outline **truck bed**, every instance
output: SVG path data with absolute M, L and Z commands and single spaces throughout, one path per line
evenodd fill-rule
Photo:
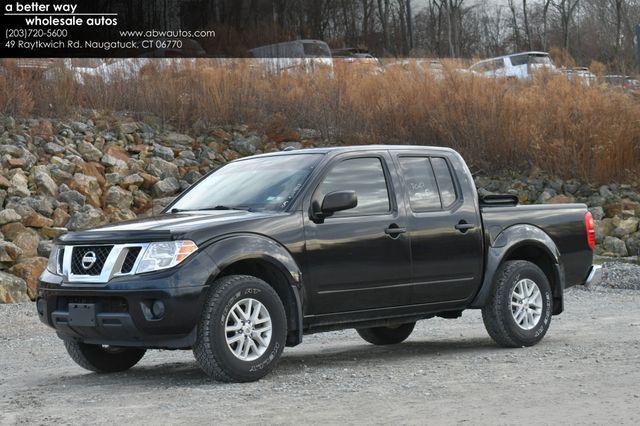
M 485 206 L 481 207 L 482 218 L 485 231 L 486 245 L 492 246 L 499 234 L 511 226 L 522 224 L 534 226 L 540 229 L 550 236 L 560 252 L 562 261 L 561 267 L 565 275 L 566 287 L 582 284 L 588 275 L 592 260 L 593 254 L 588 245 L 585 223 L 585 215 L 587 211 L 587 206 L 583 204 L 550 204 L 546 205 L 527 205 L 503 207 Z

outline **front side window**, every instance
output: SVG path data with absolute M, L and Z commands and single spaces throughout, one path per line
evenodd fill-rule
M 381 160 L 377 158 L 355 158 L 340 162 L 331 169 L 317 189 L 314 198 L 321 203 L 325 195 L 337 191 L 355 191 L 358 201 L 357 208 L 335 213 L 333 217 L 382 214 L 390 212 L 390 202 L 387 184 Z
M 322 157 L 322 154 L 292 154 L 248 159 L 230 163 L 219 169 L 189 189 L 186 194 L 171 206 L 171 210 L 183 211 L 240 209 L 256 211 L 283 211 L 290 203 L 302 188 L 305 181 Z

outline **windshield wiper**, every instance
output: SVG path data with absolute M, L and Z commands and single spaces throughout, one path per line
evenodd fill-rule
M 170 213 L 190 212 L 201 211 L 208 211 L 215 210 L 219 211 L 224 210 L 231 210 L 246 211 L 251 212 L 252 210 L 251 208 L 243 206 L 233 206 L 217 205 L 219 206 L 194 209 L 179 209 L 175 208 L 170 210 Z

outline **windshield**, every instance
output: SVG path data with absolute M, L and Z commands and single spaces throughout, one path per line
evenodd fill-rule
M 325 43 L 312 42 L 303 43 L 304 53 L 305 57 L 326 58 L 331 58 L 331 52 L 329 48 Z
M 229 163 L 213 173 L 188 190 L 169 210 L 174 211 L 215 210 L 238 209 L 256 211 L 283 211 L 302 188 L 303 184 L 322 156 L 321 154 L 295 154 L 256 158 Z

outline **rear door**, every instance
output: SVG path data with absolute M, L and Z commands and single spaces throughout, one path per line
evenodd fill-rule
M 404 286 L 410 285 L 410 261 L 409 242 L 406 232 L 406 218 L 399 208 L 392 179 L 394 172 L 390 155 L 385 152 L 361 152 L 339 156 L 330 163 L 314 189 L 311 198 L 321 202 L 325 194 L 337 191 L 355 191 L 358 198 L 357 208 L 337 213 L 320 223 L 313 222 L 305 211 L 306 260 L 307 282 L 312 295 L 310 299 L 312 314 L 342 313 L 405 305 L 410 301 L 410 292 Z
M 421 304 L 441 302 L 458 302 L 462 304 L 474 295 L 481 280 L 483 262 L 481 225 L 475 201 L 472 197 L 470 188 L 474 182 L 465 182 L 466 195 L 454 173 L 454 163 L 463 161 L 446 153 L 436 152 L 428 156 L 423 152 L 395 154 L 395 159 L 404 182 L 404 193 L 412 257 L 412 304 Z M 456 166 L 465 167 L 462 163 Z

